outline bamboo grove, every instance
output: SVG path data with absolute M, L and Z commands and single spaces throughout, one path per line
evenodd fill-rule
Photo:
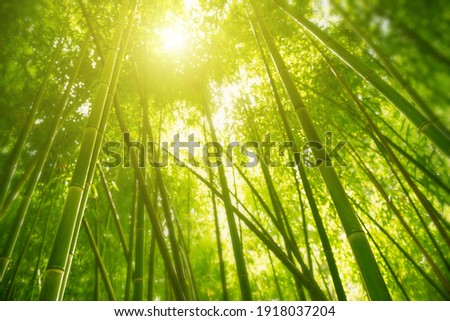
M 0 299 L 9 300 L 450 300 L 450 186 L 449 165 L 450 145 L 450 57 L 447 51 L 450 7 L 445 1 L 352 1 L 216 0 L 152 1 L 23 0 L 0 3 L 1 26 L 0 95 Z

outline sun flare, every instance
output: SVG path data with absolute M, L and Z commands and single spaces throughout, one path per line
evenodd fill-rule
M 162 43 L 162 46 L 165 51 L 174 51 L 181 50 L 184 46 L 187 39 L 187 34 L 182 31 L 181 29 L 177 28 L 164 28 L 166 29 L 162 29 L 160 35 Z

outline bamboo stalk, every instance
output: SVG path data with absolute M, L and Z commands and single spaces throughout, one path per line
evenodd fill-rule
M 189 282 L 188 285 L 189 285 L 188 289 L 191 300 L 198 300 L 199 296 L 199 292 L 197 286 L 196 278 L 195 278 L 189 249 L 188 246 L 190 239 L 187 244 L 182 233 L 182 228 L 178 219 L 175 216 L 175 222 L 178 232 L 180 243 L 180 252 L 182 256 L 181 258 L 186 269 L 187 278 Z M 188 238 L 189 236 L 191 234 L 188 234 Z
M 139 161 L 135 149 L 131 148 L 130 154 L 131 158 L 131 163 L 134 169 L 143 200 L 147 209 L 147 213 L 152 225 L 152 230 L 156 238 L 159 249 L 161 255 L 171 284 L 174 291 L 175 296 L 177 300 L 184 300 L 185 298 L 184 293 L 181 287 L 179 279 L 171 260 L 168 247 L 164 238 L 160 221 L 157 215 L 148 191 L 147 183 L 139 167 Z M 124 121 L 124 117 L 116 95 L 114 104 L 116 115 L 123 133 L 129 133 L 126 125 Z
M 315 200 L 309 180 L 304 167 L 301 161 L 297 161 L 297 169 L 300 175 L 305 193 L 307 197 L 313 217 L 321 242 L 324 253 L 326 258 L 337 296 L 339 300 L 346 300 L 346 295 L 341 281 L 336 263 L 329 239 L 326 232 L 324 225 Z M 294 142 L 294 152 L 298 155 L 300 151 L 295 143 L 294 135 L 290 125 L 279 94 L 267 60 L 263 52 L 260 39 L 252 23 L 251 24 L 252 28 L 269 80 L 277 107 L 282 120 L 283 126 L 290 142 Z M 294 175 L 297 183 L 297 179 L 294 173 Z
M 450 138 L 448 137 L 437 128 L 433 120 L 426 117 L 422 114 L 400 94 L 382 79 L 361 60 L 349 52 L 331 37 L 309 21 L 300 15 L 295 13 L 281 0 L 272 0 L 291 18 L 321 42 L 338 57 L 359 74 L 362 78 L 368 82 L 393 104 L 399 111 L 403 113 L 418 130 L 418 131 L 426 136 L 446 155 L 450 157 Z
M 249 220 L 233 205 L 233 210 L 237 217 L 239 217 L 242 221 L 278 258 L 294 276 L 302 284 L 307 288 L 310 293 L 313 300 L 328 300 L 324 294 L 313 278 L 309 278 L 299 271 L 292 261 L 288 257 L 271 237 L 269 232 L 263 229 L 262 226 L 257 227 Z M 208 185 L 204 179 L 199 177 L 199 178 L 203 183 L 207 184 L 209 188 L 213 190 L 216 195 L 220 198 L 222 198 L 223 194 L 213 187 Z
M 5 273 L 11 256 L 14 250 L 15 246 L 28 212 L 28 210 L 32 200 L 34 192 L 39 181 L 58 130 L 60 124 L 61 116 L 68 105 L 70 93 L 74 83 L 78 75 L 79 70 L 87 50 L 87 40 L 82 50 L 81 50 L 71 77 L 61 101 L 58 107 L 52 122 L 51 127 L 45 142 L 40 151 L 37 157 L 37 162 L 28 181 L 26 189 L 22 195 L 22 199 L 15 217 L 13 225 L 9 232 L 7 241 L 0 257 L 0 282 L 1 282 Z
M 450 68 L 450 57 L 446 56 L 415 31 L 409 27 L 405 23 L 396 20 L 389 16 L 389 17 L 399 28 L 405 35 L 415 42 L 418 47 L 422 52 L 431 56 L 438 61 L 444 65 L 448 68 Z
M 130 12 L 128 15 L 128 21 L 127 25 L 122 32 L 121 39 L 116 42 L 120 44 L 116 53 L 115 58 L 116 63 L 113 67 L 109 88 L 104 106 L 104 110 L 101 116 L 95 141 L 91 157 L 92 162 L 89 164 L 85 187 L 81 199 L 81 203 L 78 210 L 74 233 L 71 241 L 69 257 L 66 261 L 64 278 L 63 280 L 62 291 L 60 291 L 60 300 L 62 300 L 73 258 L 77 244 L 79 232 L 81 228 L 84 214 L 89 195 L 89 192 L 93 182 L 97 160 L 100 154 L 104 134 L 107 124 L 110 109 L 115 96 L 115 90 L 117 86 L 122 65 L 127 49 L 137 7 L 137 0 L 132 0 L 130 7 Z M 101 60 L 107 62 L 103 65 L 106 66 L 111 52 L 111 47 L 106 59 Z M 119 17 L 120 24 L 125 24 L 125 19 Z M 115 42 L 113 38 L 113 43 Z
M 133 282 L 134 288 L 133 301 L 144 301 L 144 268 L 145 246 L 145 228 L 144 224 L 145 216 L 145 207 L 142 199 L 138 196 L 137 203 L 137 213 L 135 235 L 134 268 L 134 273 Z M 142 175 L 146 176 L 144 170 Z
M 38 276 L 39 268 L 41 261 L 43 255 L 45 242 L 47 235 L 48 230 L 49 230 L 51 216 L 49 213 L 45 224 L 44 230 L 42 234 L 42 239 L 40 243 L 37 257 L 33 272 L 33 274 L 28 284 L 28 289 L 32 289 L 29 292 L 29 296 L 25 299 L 30 301 L 34 299 L 34 290 L 35 286 L 34 285 Z M 53 196 L 50 206 L 51 209 L 55 198 Z M 37 292 L 38 294 L 40 291 L 40 287 Z
M 438 186 L 446 192 L 450 194 L 450 187 L 444 182 L 435 174 L 433 173 L 423 165 L 415 158 L 407 152 L 391 139 L 387 135 L 383 135 L 385 140 L 397 151 L 401 153 L 408 161 L 412 163 L 420 170 L 430 179 Z M 346 104 L 342 104 L 311 87 L 305 84 L 300 82 L 300 85 L 305 88 L 312 91 L 321 97 L 332 103 L 339 108 L 346 107 L 345 110 L 348 114 L 360 128 L 373 138 L 374 137 L 372 132 L 364 123 L 363 118 L 355 114 Z M 379 120 L 417 156 L 415 157 L 420 157 L 417 152 L 391 125 L 386 122 L 383 118 L 379 117 Z M 366 104 L 364 108 L 368 110 L 373 114 L 375 114 L 374 110 Z M 426 186 L 422 183 L 423 187 L 428 187 Z
M 421 171 L 431 180 L 444 191 L 448 194 L 450 194 L 450 187 L 438 177 L 438 176 L 428 169 L 412 156 L 408 153 L 391 139 L 388 136 L 384 135 L 384 138 L 389 144 L 391 146 L 397 151 L 405 157 L 408 161 L 409 162 L 413 164 Z
M 216 199 L 214 193 L 211 192 L 211 196 L 213 208 L 214 220 L 215 231 L 217 248 L 219 263 L 220 274 L 222 290 L 222 301 L 228 301 L 229 299 L 227 286 L 225 262 L 224 262 L 222 245 L 220 228 L 219 223 L 217 209 Z M 209 179 L 211 184 L 213 184 L 213 177 L 211 169 L 209 169 Z
M 304 243 L 306 247 L 307 252 L 308 264 L 309 269 L 313 272 L 312 254 L 312 250 L 310 244 L 309 234 L 307 224 L 306 214 L 306 210 L 303 201 L 300 188 L 300 183 L 295 171 L 294 169 L 292 172 L 294 179 L 295 185 L 300 206 L 301 214 L 302 229 L 304 237 Z
M 390 235 L 388 231 L 381 226 L 374 218 L 367 213 L 369 211 L 361 211 L 389 240 L 403 255 L 413 266 L 425 279 L 436 291 L 443 299 L 448 300 L 450 299 L 449 293 L 440 287 L 426 272 L 398 242 L 395 238 Z
M 31 161 L 25 170 L 24 174 L 20 177 L 15 185 L 11 189 L 9 193 L 5 198 L 3 205 L 0 211 L 0 222 L 5 218 L 6 214 L 10 208 L 10 207 L 14 202 L 17 198 L 22 190 L 22 189 L 26 184 L 30 178 L 34 171 L 41 155 L 37 154 Z
M 423 255 L 435 273 L 438 278 L 450 294 L 450 282 L 446 277 L 440 270 L 438 266 L 435 262 L 431 256 L 421 243 L 420 241 L 411 228 L 407 223 L 405 219 L 398 208 L 394 204 L 390 199 L 389 196 L 373 173 L 369 170 L 357 153 L 356 153 L 352 147 L 353 152 L 352 155 L 360 166 L 370 179 L 376 188 L 385 200 L 387 204 L 392 211 L 399 220 L 401 224 Z
M 154 170 L 156 178 L 156 184 L 160 194 L 167 230 L 168 228 L 169 241 L 171 246 L 174 265 L 180 281 L 180 285 L 187 298 L 189 299 L 186 281 L 186 272 L 181 257 L 181 249 L 178 243 L 172 217 L 172 213 L 168 195 L 162 175 L 160 167 L 155 167 Z M 140 96 L 140 102 L 143 113 L 143 123 L 145 135 L 147 135 L 151 142 L 155 142 L 153 135 L 148 110 L 148 101 L 139 77 L 138 75 L 137 80 Z M 137 74 L 139 74 L 139 70 L 135 64 Z M 154 154 L 149 155 L 155 159 L 156 159 Z M 143 146 L 148 146 L 145 142 Z
M 148 283 L 147 300 L 151 302 L 154 298 L 154 286 L 155 272 L 156 252 L 156 240 L 154 236 L 152 234 L 151 238 L 150 251 L 149 257 L 148 278 Z
M 129 252 L 129 250 L 125 236 L 122 226 L 120 222 L 120 216 L 112 196 L 112 194 L 107 182 L 104 171 L 99 163 L 97 163 L 97 168 L 100 175 L 102 185 L 104 188 L 107 198 L 112 214 L 113 219 L 118 233 L 124 255 L 127 259 Z
M 269 212 L 269 217 L 270 217 L 280 233 L 285 243 L 285 245 L 289 258 L 292 259 L 292 255 L 294 255 L 296 259 L 300 264 L 305 274 L 309 273 L 311 270 L 311 278 L 313 278 L 312 271 L 312 264 L 310 264 L 309 270 L 303 260 L 291 227 L 285 211 L 274 186 L 272 178 L 265 161 L 260 164 L 269 194 L 275 215 Z M 258 137 L 258 132 L 254 125 L 253 121 L 248 120 L 249 126 L 252 130 L 253 136 Z M 301 285 L 296 282 L 299 295 L 302 300 L 306 300 L 303 289 L 302 289 Z M 264 152 L 259 148 L 259 155 L 264 155 Z M 248 180 L 246 178 L 247 184 L 251 185 Z M 242 177 L 243 173 L 238 169 Z M 309 249 L 309 243 L 305 246 Z M 257 190 L 253 188 L 253 192 Z M 257 198 L 262 200 L 262 197 Z
M 410 97 L 422 111 L 436 126 L 447 138 L 450 137 L 449 131 L 436 115 L 430 107 L 406 79 L 402 76 L 400 72 L 389 59 L 389 58 L 384 55 L 382 51 L 368 35 L 355 23 L 338 3 L 335 0 L 331 1 L 333 5 L 360 38 L 368 44 L 370 48 L 374 51 L 384 66 L 390 74 L 407 93 Z
M 333 166 L 319 166 L 319 170 L 332 198 L 356 260 L 364 282 L 369 298 L 373 300 L 392 300 L 387 288 L 365 234 L 357 218 L 356 214 L 336 173 Z M 307 139 L 311 142 L 321 142 L 320 138 L 307 109 L 283 60 L 267 27 L 262 14 L 262 10 L 259 3 L 254 0 L 250 0 L 257 17 L 257 21 L 273 60 L 277 68 L 298 118 L 301 123 Z M 314 149 L 313 151 L 316 158 L 326 162 L 330 159 L 325 150 Z
M 94 253 L 97 265 L 99 269 L 105 286 L 107 291 L 109 300 L 115 301 L 116 299 L 112 285 L 108 274 L 96 242 L 86 218 L 84 218 L 82 223 L 85 230 L 91 247 Z
M 45 273 L 43 286 L 40 298 L 42 300 L 57 300 L 63 290 L 61 287 L 63 285 L 65 272 L 68 273 L 66 263 L 68 263 L 73 238 L 77 239 L 76 231 L 78 216 L 90 166 L 95 166 L 97 159 L 91 159 L 94 154 L 94 148 L 97 141 L 97 137 L 103 113 L 108 114 L 108 110 L 105 106 L 115 67 L 117 54 L 120 44 L 124 27 L 124 23 L 129 9 L 129 0 L 123 0 L 122 5 L 114 38 L 103 69 L 100 82 L 97 88 L 91 112 L 86 126 L 84 132 L 80 150 L 64 206 L 62 215 L 50 258 Z
M 21 155 L 24 149 L 26 141 L 33 126 L 38 111 L 42 103 L 42 100 L 52 72 L 56 62 L 61 52 L 64 43 L 60 41 L 53 50 L 52 56 L 48 64 L 37 94 L 33 102 L 33 104 L 18 138 L 9 156 L 3 169 L 3 174 L 1 178 L 0 191 L 0 209 L 3 208 L 3 203 L 8 192 L 18 164 Z
M 280 301 L 284 301 L 284 296 L 283 296 L 279 280 L 278 279 L 276 270 L 273 263 L 272 257 L 270 253 L 270 251 L 267 251 L 273 275 L 277 291 Z
M 134 268 L 133 264 L 134 260 L 133 261 L 134 256 L 135 240 L 136 220 L 138 189 L 138 182 L 136 177 L 134 177 L 132 203 L 129 228 L 129 251 L 127 259 L 127 275 L 125 289 L 125 293 L 124 300 L 128 302 L 131 298 L 131 290 L 132 286 L 131 285 L 134 274 Z
M 400 289 L 405 299 L 409 301 L 411 300 L 404 287 L 400 281 L 392 266 L 389 262 L 387 258 L 384 254 L 382 250 L 372 235 L 369 230 L 361 220 L 361 223 L 367 234 L 377 250 L 379 254 L 382 258 L 387 267 L 390 272 L 396 283 Z
M 256 222 L 257 226 L 248 219 L 245 216 L 236 206 L 232 205 L 232 209 L 234 213 L 268 248 L 283 264 L 292 274 L 297 280 L 307 288 L 313 300 L 327 300 L 327 298 L 313 278 L 309 278 L 310 274 L 306 276 L 301 272 L 298 269 L 288 256 L 272 238 L 270 233 L 264 229 L 261 225 Z M 186 168 L 192 173 L 204 184 L 218 197 L 223 200 L 223 194 L 205 178 L 186 164 Z M 172 154 L 167 150 L 168 153 L 173 157 L 178 160 L 176 156 Z M 247 209 L 247 213 L 252 216 L 250 212 Z M 243 206 L 242 202 L 240 206 Z
M 6 300 L 12 300 L 12 295 L 17 274 L 22 264 L 24 257 L 25 252 L 27 251 L 30 243 L 31 238 L 36 228 L 39 217 L 40 219 L 42 206 L 45 198 L 43 197 L 40 202 L 28 232 L 23 243 L 24 243 L 19 253 L 14 267 L 12 270 L 12 276 L 9 277 L 9 284 L 6 291 Z M 49 190 L 47 188 L 44 194 Z M 54 168 L 53 166 L 52 175 Z
M 252 294 L 243 250 L 235 218 L 233 212 L 233 207 L 230 196 L 230 193 L 227 180 L 223 166 L 219 166 L 218 169 L 220 185 L 221 185 L 223 198 L 231 240 L 240 287 L 242 300 L 247 301 L 252 300 Z M 208 123 L 212 141 L 218 142 L 208 103 L 205 98 L 204 106 L 206 119 Z
M 336 78 L 350 96 L 352 100 L 364 116 L 374 134 L 378 138 L 381 143 L 382 147 L 387 153 L 396 166 L 400 171 L 407 182 L 429 215 L 441 235 L 450 248 L 450 238 L 444 227 L 439 220 L 437 212 L 432 205 L 424 195 L 418 188 L 411 178 L 411 176 L 390 147 L 390 146 L 384 138 L 384 136 L 377 127 L 363 107 L 362 104 L 343 79 L 331 62 L 320 48 L 312 41 L 311 41 L 318 51 L 319 51 Z

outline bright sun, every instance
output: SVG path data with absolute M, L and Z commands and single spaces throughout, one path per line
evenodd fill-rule
M 195 33 L 194 31 L 199 26 L 195 26 L 195 21 L 199 19 L 201 15 L 201 7 L 198 2 L 198 0 L 184 0 L 185 16 L 181 17 L 172 13 L 168 14 L 165 19 L 168 23 L 164 28 L 155 29 L 159 39 L 160 49 L 166 53 L 173 53 L 178 54 L 189 45 L 190 40 Z
M 187 39 L 187 34 L 181 28 L 177 27 L 172 27 L 174 28 L 165 28 L 160 30 L 160 38 L 162 42 L 163 49 L 166 51 L 175 51 L 179 50 L 183 48 Z

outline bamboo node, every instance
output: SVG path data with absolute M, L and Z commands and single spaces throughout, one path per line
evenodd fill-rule
M 295 107 L 296 112 L 297 111 L 303 108 L 304 109 L 306 109 L 307 108 L 305 104 L 301 104 Z
M 367 81 L 369 80 L 369 78 L 373 76 L 374 74 L 375 76 L 375 72 L 373 70 L 369 70 L 364 76 L 363 74 L 363 78 Z
M 432 121 L 430 120 L 428 120 L 426 121 L 420 125 L 420 126 L 418 130 L 421 135 L 423 132 L 427 127 L 432 125 Z
M 72 187 L 77 188 L 77 187 L 81 189 L 82 192 L 84 190 L 84 186 L 81 184 L 75 183 L 71 183 L 70 185 L 71 189 Z
M 54 266 L 49 267 L 51 266 L 47 267 L 46 272 L 53 272 L 63 274 L 65 271 L 65 269 L 60 267 Z
M 348 240 L 349 239 L 353 236 L 353 235 L 357 233 L 361 233 L 364 234 L 364 231 L 360 228 L 358 229 L 353 230 L 346 234 Z
M 92 123 L 88 123 L 86 126 L 86 128 L 90 128 L 88 127 L 94 128 L 99 134 L 100 130 L 98 125 L 97 127 L 97 125 Z

